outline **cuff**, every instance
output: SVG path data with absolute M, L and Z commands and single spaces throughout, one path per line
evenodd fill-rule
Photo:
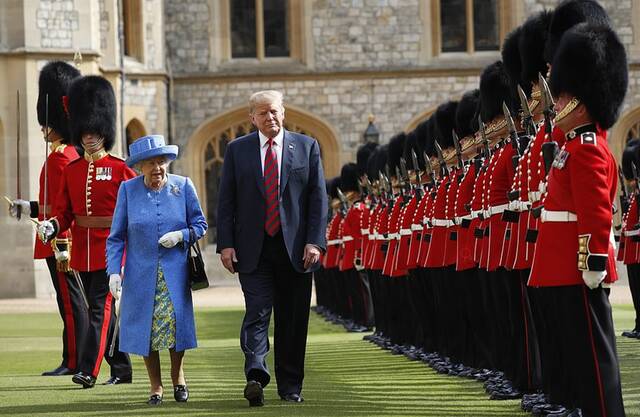
M 608 254 L 603 254 L 591 253 L 589 249 L 589 242 L 591 238 L 591 235 L 579 235 L 579 245 L 577 256 L 577 263 L 579 271 L 605 271 L 606 269 L 608 258 Z
M 37 218 L 39 215 L 39 205 L 37 201 L 29 201 L 30 207 L 30 217 L 33 218 Z

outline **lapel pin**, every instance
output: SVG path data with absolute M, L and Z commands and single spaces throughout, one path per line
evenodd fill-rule
M 181 195 L 180 194 L 180 190 L 178 186 L 174 184 L 172 184 L 171 187 L 171 193 L 177 196 Z
M 289 144 L 288 147 L 290 150 L 294 150 L 294 148 L 295 148 L 293 144 Z

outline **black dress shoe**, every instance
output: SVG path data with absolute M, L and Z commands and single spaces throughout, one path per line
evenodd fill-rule
M 124 384 L 128 384 L 132 383 L 132 376 L 130 375 L 128 376 L 123 377 L 113 376 L 111 377 L 106 381 L 101 385 L 111 385 Z
M 147 403 L 148 405 L 153 406 L 158 406 L 162 404 L 163 395 L 161 394 L 151 394 Z
M 175 385 L 174 388 L 174 398 L 176 402 L 187 402 L 189 395 L 189 393 L 188 389 L 186 385 Z
M 75 374 L 75 371 L 61 365 L 57 368 L 53 370 L 44 372 L 40 375 L 45 376 L 60 376 L 71 375 Z
M 284 401 L 290 402 L 299 403 L 303 402 L 304 400 L 302 396 L 296 393 L 293 393 L 289 394 L 281 395 L 281 399 Z
M 91 388 L 95 385 L 96 379 L 96 378 L 91 375 L 83 373 L 84 372 L 79 372 L 72 377 L 72 381 L 77 384 L 82 385 L 83 388 Z
M 263 388 L 260 382 L 249 380 L 244 389 L 244 397 L 248 400 L 251 407 L 264 406 L 264 399 Z

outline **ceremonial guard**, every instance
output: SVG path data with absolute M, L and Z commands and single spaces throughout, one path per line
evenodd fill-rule
M 553 94 L 557 99 L 555 125 L 565 133 L 566 141 L 553 160 L 548 177 L 547 190 L 529 285 L 545 288 L 545 296 L 551 298 L 555 320 L 553 343 L 564 369 L 564 379 L 556 382 L 565 385 L 559 403 L 575 410 L 580 409 L 585 416 L 624 416 L 611 308 L 603 285 L 617 280 L 612 229 L 612 210 L 616 193 L 617 172 L 615 160 L 608 147 L 606 130 L 615 124 L 628 84 L 626 52 L 616 34 L 607 26 L 582 23 L 575 26 L 563 35 L 553 59 L 549 83 Z
M 109 291 L 106 263 L 105 247 L 110 228 L 119 186 L 122 182 L 134 177 L 135 173 L 125 165 L 124 161 L 107 153 L 115 143 L 116 103 L 113 89 L 108 80 L 98 76 L 86 76 L 77 79 L 72 83 L 69 92 L 68 106 L 71 124 L 71 137 L 74 145 L 84 149 L 84 155 L 68 165 L 64 170 L 60 192 L 53 210 L 54 217 L 39 224 L 38 231 L 41 239 L 46 242 L 70 229 L 74 239 L 73 249 L 69 266 L 80 273 L 88 299 L 90 323 L 82 353 L 73 382 L 88 388 L 94 387 L 115 321 L 114 301 Z M 105 384 L 130 383 L 132 372 L 129 357 L 116 349 L 114 355 L 105 357 L 111 368 L 111 377 Z
M 64 62 L 54 61 L 44 66 L 40 73 L 37 109 L 38 121 L 41 126 L 47 149 L 47 157 L 40 174 L 39 187 L 39 196 L 37 201 L 14 200 L 10 207 L 10 214 L 20 220 L 20 213 L 42 221 L 51 217 L 53 203 L 62 185 L 63 170 L 70 162 L 78 158 L 75 148 L 69 144 L 70 135 L 68 123 L 67 103 L 69 87 L 73 80 L 80 76 L 80 72 L 74 67 Z M 76 371 L 81 355 L 88 324 L 88 312 L 82 284 L 76 272 L 69 268 L 69 258 L 72 244 L 70 232 L 59 233 L 53 241 L 44 243 L 38 239 L 35 240 L 34 259 L 45 259 L 54 286 L 59 313 L 63 321 L 62 343 L 63 347 L 61 365 L 55 369 L 41 374 L 47 376 L 73 375 Z

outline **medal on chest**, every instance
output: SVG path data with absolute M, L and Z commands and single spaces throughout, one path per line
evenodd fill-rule
M 96 167 L 96 181 L 110 181 L 112 178 L 112 167 Z
M 569 152 L 565 149 L 563 148 L 556 156 L 553 162 L 552 166 L 557 169 L 562 169 L 564 168 L 566 163 L 569 156 Z

